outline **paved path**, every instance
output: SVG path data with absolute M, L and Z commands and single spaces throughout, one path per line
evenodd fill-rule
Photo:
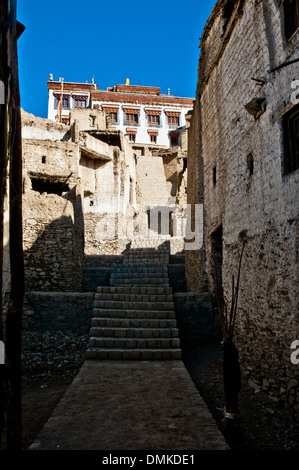
M 31 448 L 39 450 L 121 450 L 125 451 L 150 450 L 156 451 L 171 450 L 224 450 L 228 449 L 224 439 L 181 360 L 163 361 L 99 361 L 87 360 Z

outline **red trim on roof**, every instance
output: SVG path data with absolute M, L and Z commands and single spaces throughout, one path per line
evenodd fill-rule
M 111 92 L 99 91 L 95 91 L 91 93 L 91 101 L 101 101 L 120 102 L 136 104 L 149 104 L 158 106 L 159 105 L 179 105 L 187 107 L 193 108 L 194 104 L 194 100 L 190 98 L 186 98 L 174 97 L 166 95 L 153 96 L 153 95 L 124 94 Z

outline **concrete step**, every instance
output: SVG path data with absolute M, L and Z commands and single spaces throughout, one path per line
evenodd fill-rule
M 152 279 L 155 278 L 168 279 L 168 272 L 164 271 L 139 272 L 129 271 L 122 271 L 118 272 L 112 272 L 111 274 L 111 278 L 119 279 L 126 278 L 131 278 L 135 279 L 144 278 Z
M 146 349 L 136 349 L 138 348 L 130 349 L 113 349 L 93 348 L 89 348 L 86 352 L 86 359 L 109 360 L 172 360 L 176 360 L 181 359 L 182 356 L 181 349 L 157 349 L 159 348 L 153 349 L 150 348 Z
M 104 293 L 104 294 L 108 293 L 115 294 L 119 293 L 121 294 L 125 293 L 136 294 L 160 295 L 165 294 L 172 294 L 172 287 L 148 286 L 135 286 L 131 287 L 125 286 L 127 287 L 111 286 L 98 286 L 96 292 L 99 293 Z
M 172 319 L 176 320 L 176 313 L 174 309 L 164 310 L 159 309 L 157 310 L 150 309 L 146 310 L 138 309 L 131 309 L 123 308 L 119 309 L 115 308 L 99 308 L 95 307 L 93 310 L 93 318 L 101 318 L 106 317 L 110 318 L 127 319 L 158 319 L 163 320 Z
M 93 300 L 98 300 L 102 301 L 107 300 L 125 302 L 173 302 L 173 294 L 151 294 L 153 295 L 147 294 L 142 294 L 120 293 L 96 293 Z
M 149 275 L 144 274 L 140 273 L 112 273 L 110 279 L 114 281 L 130 279 L 134 281 L 143 280 L 143 281 L 148 280 L 150 284 L 151 279 L 152 280 L 160 280 L 164 282 L 168 282 L 168 275 L 165 273 L 152 273 Z
M 123 265 L 122 266 L 125 271 L 128 267 L 131 268 L 142 267 L 149 268 L 147 267 L 153 268 L 157 267 L 158 268 L 162 268 L 159 270 L 164 271 L 164 268 L 167 268 L 169 263 L 167 262 L 169 261 L 153 260 L 155 261 L 148 260 L 143 261 L 145 260 L 138 261 L 140 260 L 134 260 L 124 259 Z
M 152 259 L 150 258 L 157 259 L 161 259 L 161 260 L 169 258 L 169 253 L 168 253 L 161 251 L 155 250 L 157 251 L 143 251 L 139 250 L 141 251 L 129 252 L 124 255 L 124 260 L 131 258 L 134 259 Z
M 117 279 L 113 278 L 114 279 L 110 279 L 110 286 L 135 286 L 135 285 L 140 286 L 158 286 L 169 287 L 169 281 L 167 277 L 167 279 L 153 278 L 140 278 L 136 279 L 132 278 L 121 278 Z
M 142 338 L 145 339 L 149 338 L 158 339 L 163 339 L 178 338 L 178 328 L 150 328 L 138 327 L 130 328 L 112 327 L 108 327 L 92 326 L 90 330 L 90 337 L 109 338 L 117 338 L 126 339 L 124 338 L 138 339 Z
M 135 258 L 127 258 L 129 259 L 124 259 L 123 265 L 124 267 L 128 265 L 128 264 L 132 264 L 134 266 L 141 266 L 145 267 L 148 265 L 155 265 L 153 264 L 159 265 L 168 266 L 170 260 L 166 259 L 161 260 L 161 258 Z
M 94 300 L 94 308 L 101 309 L 114 309 L 121 310 L 119 309 L 130 310 L 174 310 L 174 301 L 152 302 L 132 302 L 128 301 L 108 300 Z
M 149 338 L 127 337 L 123 338 L 107 337 L 99 337 L 91 336 L 89 339 L 89 348 L 95 348 L 120 349 L 174 349 L 180 348 L 180 342 L 179 338 Z
M 124 318 L 98 317 L 93 317 L 91 321 L 91 328 L 95 327 L 116 328 L 116 327 L 123 328 L 177 328 L 177 323 L 176 319 L 171 319 L 149 318 Z
M 160 250 L 142 250 L 136 251 L 138 250 L 134 251 L 128 251 L 128 252 L 124 254 L 124 259 L 133 258 L 161 258 L 159 259 L 168 258 L 169 256 L 169 252 L 164 251 Z
M 124 260 L 131 258 L 134 259 L 148 259 L 155 258 L 163 260 L 165 257 L 165 259 L 169 258 L 169 253 L 168 253 L 156 250 L 158 251 L 151 251 L 145 252 L 147 251 L 142 251 L 128 252 L 128 253 L 124 255 Z
M 119 267 L 113 270 L 113 273 L 129 273 L 140 274 L 140 273 L 144 274 L 159 273 L 163 273 L 167 275 L 168 275 L 168 267 L 164 264 L 156 266 L 157 265 L 151 266 L 136 265 L 132 265 Z

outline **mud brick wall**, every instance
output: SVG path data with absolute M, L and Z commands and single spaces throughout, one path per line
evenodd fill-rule
M 299 170 L 289 174 L 283 174 L 284 147 L 283 117 L 294 105 L 291 101 L 292 81 L 299 77 L 299 62 L 289 63 L 298 56 L 298 32 L 289 40 L 285 38 L 283 4 L 274 0 L 258 1 L 248 0 L 233 10 L 228 22 L 223 15 L 223 1 L 218 1 L 202 37 L 196 102 L 189 132 L 191 143 L 188 156 L 188 194 L 190 202 L 196 202 L 203 194 L 205 209 L 205 259 L 195 252 L 186 255 L 186 279 L 192 290 L 200 291 L 202 273 L 206 273 L 210 292 L 214 290 L 212 275 L 212 240 L 217 230 L 222 230 L 221 260 L 223 285 L 226 298 L 230 303 L 232 287 L 232 275 L 237 275 L 239 255 L 243 238 L 247 241 L 242 267 L 235 340 L 239 351 L 242 369 L 252 385 L 265 391 L 276 401 L 281 401 L 298 409 L 299 367 L 291 362 L 291 343 L 298 338 L 298 278 L 298 244 Z M 256 98 L 265 100 L 258 114 L 252 114 L 245 107 Z M 273 69 L 287 63 L 277 70 Z

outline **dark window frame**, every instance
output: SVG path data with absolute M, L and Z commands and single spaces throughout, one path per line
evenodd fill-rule
M 283 167 L 283 174 L 289 174 L 299 169 L 299 103 L 283 116 L 283 132 L 284 144 Z
M 289 40 L 299 28 L 299 4 L 298 0 L 284 0 L 283 3 L 284 14 L 285 32 L 287 40 Z
M 213 168 L 213 186 L 215 187 L 217 183 L 217 166 L 216 164 Z
M 74 108 L 86 108 L 87 106 L 87 99 L 80 100 L 74 99 Z
M 178 146 L 179 144 L 179 135 L 170 135 L 170 138 L 171 146 Z
M 70 96 L 65 96 L 64 94 L 62 101 L 62 109 L 68 110 L 69 108 L 70 110 Z M 56 96 L 54 95 L 55 100 L 54 101 L 54 109 L 58 109 L 58 106 L 61 98 L 60 96 Z

